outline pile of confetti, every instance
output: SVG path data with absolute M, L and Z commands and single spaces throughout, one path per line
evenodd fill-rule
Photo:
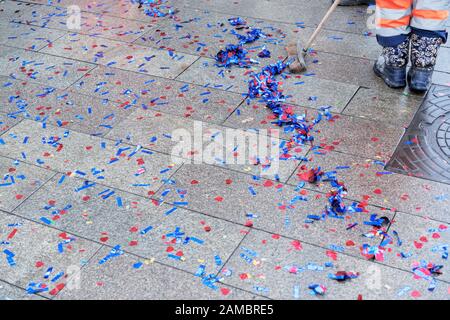
M 217 66 L 229 68 L 233 65 L 236 65 L 242 68 L 249 68 L 253 64 L 258 63 L 258 61 L 251 59 L 247 56 L 248 52 L 244 47 L 244 44 L 252 43 L 265 36 L 261 29 L 255 28 L 246 32 L 246 35 L 242 35 L 238 33 L 233 29 L 231 33 L 235 35 L 238 39 L 239 43 L 235 45 L 233 44 L 229 44 L 223 49 L 218 52 L 215 58 L 218 63 Z M 229 23 L 233 26 L 240 28 L 247 25 L 247 23 L 243 18 L 238 17 L 228 19 Z M 257 55 L 261 58 L 265 58 L 270 57 L 270 52 L 266 49 L 264 49 Z
M 133 4 L 139 4 L 140 9 L 142 6 L 145 13 L 145 14 L 151 17 L 164 17 L 172 15 L 176 12 L 174 10 L 171 6 L 167 5 L 166 6 L 167 0 L 131 0 L 132 5 Z

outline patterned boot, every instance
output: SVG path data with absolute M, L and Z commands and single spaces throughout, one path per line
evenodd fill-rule
M 382 78 L 387 85 L 392 88 L 402 88 L 406 86 L 406 71 L 409 53 L 409 47 L 410 41 L 407 39 L 396 47 L 384 47 L 382 53 L 378 59 L 375 63 L 373 68 L 376 75 Z
M 408 73 L 408 83 L 411 90 L 420 92 L 424 92 L 428 90 L 431 84 L 432 76 L 436 62 L 438 52 L 443 40 L 440 38 L 435 38 L 425 37 L 414 34 L 411 37 L 411 63 L 412 65 Z

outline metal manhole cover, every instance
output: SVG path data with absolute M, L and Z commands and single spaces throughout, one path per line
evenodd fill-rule
M 450 87 L 444 86 L 434 85 L 430 90 L 397 148 L 386 169 L 398 173 L 410 175 L 440 182 L 450 184 Z

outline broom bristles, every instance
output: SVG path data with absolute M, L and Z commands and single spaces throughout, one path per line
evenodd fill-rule
M 286 50 L 288 54 L 288 59 L 293 60 L 289 65 L 289 69 L 291 73 L 300 73 L 306 70 L 306 63 L 303 56 L 303 49 L 300 53 L 298 50 L 298 46 L 294 43 L 290 43 L 286 48 Z

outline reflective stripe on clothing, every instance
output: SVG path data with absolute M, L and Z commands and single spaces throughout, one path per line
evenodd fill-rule
M 380 8 L 389 9 L 402 9 L 404 10 L 412 7 L 412 1 L 410 0 L 377 0 L 376 3 Z
M 446 30 L 446 22 L 449 16 L 450 0 L 414 0 L 414 7 L 412 13 L 411 26 L 418 29 L 429 30 Z
M 449 12 L 450 0 L 376 0 L 376 13 L 377 35 L 383 37 L 389 37 L 407 34 L 411 33 L 411 27 L 418 29 L 434 31 L 446 30 L 446 22 L 449 16 Z

